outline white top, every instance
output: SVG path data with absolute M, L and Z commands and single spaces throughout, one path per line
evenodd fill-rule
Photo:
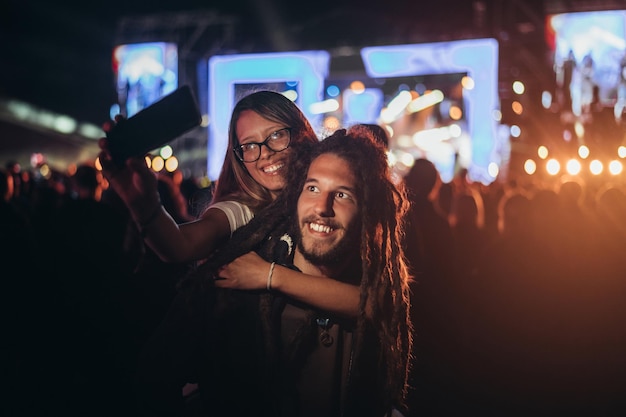
M 249 207 L 236 201 L 228 200 L 230 201 L 223 201 L 212 204 L 209 208 L 217 208 L 225 213 L 229 222 L 232 236 L 235 230 L 247 224 L 254 216 Z

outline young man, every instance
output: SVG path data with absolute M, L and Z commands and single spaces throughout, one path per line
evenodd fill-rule
M 265 280 L 255 291 L 215 288 L 198 277 L 181 293 L 183 302 L 177 322 L 185 325 L 166 327 L 176 333 L 160 333 L 161 340 L 170 350 L 147 350 L 148 366 L 140 366 L 143 385 L 152 400 L 163 400 L 167 384 L 177 391 L 184 382 L 199 382 L 204 408 L 208 415 L 285 416 L 383 416 L 391 413 L 393 408 L 401 408 L 406 388 L 412 329 L 408 313 L 408 277 L 400 242 L 401 219 L 406 207 L 404 196 L 391 180 L 384 147 L 375 140 L 367 129 L 361 127 L 335 133 L 303 153 L 294 166 L 293 180 L 276 203 L 254 217 L 248 228 L 236 233 L 227 247 L 201 269 L 211 269 L 255 248 L 264 258 L 312 275 L 317 275 L 360 286 L 359 316 L 355 320 L 310 307 L 275 290 L 283 284 L 273 280 L 273 263 Z M 180 343 L 167 346 L 168 339 L 187 337 L 185 354 L 180 353 Z M 227 281 L 230 275 L 228 267 L 220 270 L 219 277 Z M 149 372 L 154 364 L 160 364 L 159 376 Z M 155 402 L 149 408 L 158 411 L 162 406 Z

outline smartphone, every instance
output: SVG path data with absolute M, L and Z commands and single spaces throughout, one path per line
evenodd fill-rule
M 120 166 L 123 166 L 127 158 L 142 156 L 155 149 L 162 146 L 201 124 L 201 115 L 195 98 L 189 86 L 184 85 L 173 92 L 161 98 L 129 118 L 118 123 L 107 133 L 108 148 L 114 162 Z

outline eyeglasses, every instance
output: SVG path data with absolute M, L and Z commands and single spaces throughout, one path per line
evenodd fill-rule
M 272 133 L 262 142 L 250 142 L 239 145 L 233 148 L 235 155 L 243 162 L 255 162 L 261 157 L 261 146 L 264 145 L 272 151 L 277 152 L 283 151 L 289 147 L 291 139 L 291 128 L 283 128 Z

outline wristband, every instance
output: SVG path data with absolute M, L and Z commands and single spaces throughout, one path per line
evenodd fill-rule
M 271 286 L 273 271 L 275 266 L 275 262 L 272 262 L 270 266 L 269 272 L 267 280 L 267 290 L 270 291 L 271 291 Z

